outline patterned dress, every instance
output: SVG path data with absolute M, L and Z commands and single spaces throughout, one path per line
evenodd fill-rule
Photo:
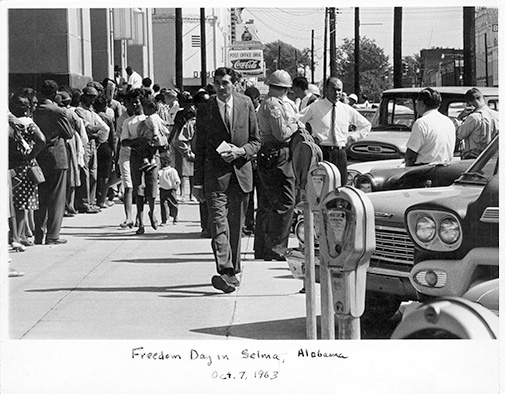
M 37 164 L 34 159 L 28 163 L 22 159 L 23 156 L 29 154 L 32 150 L 35 144 L 35 127 L 37 127 L 33 122 L 31 118 L 25 117 L 21 117 L 17 120 L 25 126 L 23 128 L 20 124 L 16 127 L 18 132 L 14 133 L 13 125 L 10 125 L 9 142 L 9 168 L 14 170 L 16 174 L 12 179 L 12 183 L 13 203 L 16 210 L 37 210 L 39 207 L 38 192 L 38 187 L 32 182 L 28 176 L 28 169 Z

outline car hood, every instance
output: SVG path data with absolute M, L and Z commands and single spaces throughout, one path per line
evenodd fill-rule
M 396 227 L 404 226 L 404 215 L 407 208 L 419 204 L 427 203 L 432 205 L 452 210 L 458 214 L 462 218 L 465 216 L 468 204 L 478 198 L 484 187 L 483 185 L 460 185 L 454 184 L 450 186 L 429 188 L 386 191 L 368 193 L 367 195 L 372 202 L 375 214 L 375 221 L 387 226 L 392 225 Z
M 408 140 L 410 135 L 410 131 L 401 131 L 397 130 L 387 131 L 380 131 L 372 130 L 366 137 L 356 142 L 364 144 L 364 142 L 372 143 L 376 142 L 394 145 L 398 148 L 400 152 L 405 153 L 406 151 L 406 144 Z
M 398 159 L 379 160 L 356 163 L 352 164 L 348 166 L 348 170 L 353 170 L 363 174 L 371 172 L 373 169 L 377 170 L 381 170 L 391 168 L 405 168 L 404 159 Z

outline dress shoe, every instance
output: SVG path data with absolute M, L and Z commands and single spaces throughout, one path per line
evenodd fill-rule
M 55 245 L 66 244 L 68 240 L 59 238 L 58 239 L 54 239 L 46 240 L 46 245 Z
M 125 221 L 119 225 L 121 226 L 119 227 L 124 228 L 122 229 L 129 227 L 127 228 L 132 228 L 134 224 L 133 221 L 128 221 L 130 222 Z
M 136 231 L 136 234 L 139 235 L 143 235 L 145 233 L 145 229 L 144 226 L 140 226 Z
M 269 254 L 265 254 L 263 258 L 264 261 L 273 261 L 271 260 L 280 261 L 286 261 L 286 258 L 282 255 L 274 253 L 267 253 Z
M 240 283 L 240 282 L 237 276 L 233 274 L 232 276 L 230 275 L 228 276 L 230 281 L 235 287 L 239 287 Z
M 213 276 L 211 281 L 213 287 L 224 292 L 225 293 L 231 293 L 235 291 L 236 289 L 235 285 L 232 282 L 229 276 L 224 274 L 220 275 L 217 275 Z
M 65 212 L 64 215 L 64 217 L 75 217 L 75 214 L 70 212 Z
M 34 242 L 29 239 L 25 239 L 27 238 L 23 239 L 20 239 L 20 243 L 25 246 L 33 246 L 34 244 Z
M 97 207 L 98 208 L 87 206 L 80 208 L 78 210 L 79 213 L 94 214 L 101 212 L 99 211 L 101 210 Z
M 26 251 L 26 247 L 20 243 L 15 241 L 11 243 L 11 247 L 13 251 L 19 252 L 23 252 Z

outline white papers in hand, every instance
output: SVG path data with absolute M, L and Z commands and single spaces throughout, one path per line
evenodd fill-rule
M 220 154 L 228 152 L 230 152 L 232 149 L 228 143 L 224 141 L 222 141 L 222 143 L 217 147 L 216 151 Z

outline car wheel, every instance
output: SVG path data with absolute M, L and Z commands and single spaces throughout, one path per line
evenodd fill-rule
M 395 315 L 399 308 L 402 301 L 399 297 L 387 294 L 374 292 L 366 292 L 365 310 L 361 318 L 365 321 L 370 321 L 378 323 L 389 321 Z

